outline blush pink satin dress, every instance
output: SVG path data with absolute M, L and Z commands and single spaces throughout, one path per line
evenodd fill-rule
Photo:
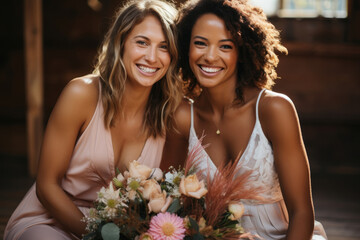
M 103 118 L 103 108 L 100 96 L 99 98 L 96 109 L 88 126 L 76 143 L 71 159 L 69 167 L 62 181 L 62 187 L 78 208 L 86 215 L 93 202 L 97 197 L 97 193 L 101 187 L 106 186 L 115 176 L 114 155 L 110 130 L 105 128 Z M 48 212 L 39 201 L 36 194 L 36 182 L 30 189 L 12 215 L 7 224 L 4 234 L 4 240 L 29 239 L 77 239 L 76 237 L 63 230 L 61 226 L 55 219 L 50 216 Z M 151 137 L 147 139 L 138 161 L 152 168 L 161 166 L 160 165 L 165 138 L 161 137 L 155 138 Z

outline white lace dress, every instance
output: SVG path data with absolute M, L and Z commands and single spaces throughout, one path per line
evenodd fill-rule
M 256 104 L 256 120 L 255 125 L 247 146 L 239 162 L 241 166 L 240 172 L 251 170 L 251 174 L 249 178 L 249 184 L 254 188 L 260 187 L 263 191 L 260 192 L 261 201 L 257 200 L 241 200 L 245 206 L 245 211 L 244 215 L 241 219 L 241 224 L 246 231 L 256 234 L 265 239 L 284 239 L 286 235 L 289 220 L 287 210 L 283 199 L 277 174 L 274 165 L 274 158 L 272 148 L 268 140 L 262 130 L 258 115 L 258 105 L 263 89 L 259 94 Z M 201 162 L 198 169 L 208 169 L 204 173 L 209 172 L 213 176 L 216 170 L 216 167 L 204 149 L 201 149 Z M 197 144 L 198 140 L 194 127 L 193 106 L 191 103 L 191 125 L 189 137 L 189 151 Z M 315 228 L 312 240 L 323 239 L 327 239 L 326 234 L 322 226 L 319 222 L 315 221 Z

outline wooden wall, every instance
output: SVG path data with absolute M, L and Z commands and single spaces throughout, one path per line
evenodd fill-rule
M 279 73 L 281 77 L 274 90 L 288 94 L 296 105 L 303 128 L 303 133 L 312 168 L 316 171 L 344 171 L 357 172 L 360 168 L 360 153 L 356 150 L 360 143 L 360 109 L 357 105 L 360 101 L 360 69 L 360 41 L 359 34 L 354 26 L 360 25 L 358 4 L 354 0 L 352 12 L 356 15 L 346 19 L 282 19 L 274 18 L 270 19 L 282 32 L 283 41 L 289 50 L 289 56 L 280 56 Z M 43 1 L 44 65 L 44 124 L 62 89 L 68 81 L 75 77 L 89 73 L 98 47 L 110 21 L 113 12 L 120 1 L 102 1 L 104 7 L 99 11 L 95 11 L 90 8 L 85 0 L 79 1 L 65 0 L 61 1 Z M 0 51 L 0 162 L 3 156 L 18 156 L 26 158 L 26 132 L 25 123 L 26 113 L 23 30 L 23 0 L 4 1 L 5 6 L 0 9 L 1 42 Z

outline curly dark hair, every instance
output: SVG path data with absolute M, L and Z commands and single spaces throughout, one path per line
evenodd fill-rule
M 278 30 L 269 22 L 261 9 L 250 5 L 246 0 L 188 0 L 182 7 L 177 21 L 177 25 L 179 34 L 178 36 L 180 65 L 183 79 L 187 86 L 188 93 L 192 93 L 194 89 L 198 84 L 196 79 L 189 65 L 189 48 L 192 29 L 198 18 L 204 14 L 211 13 L 224 20 L 226 27 L 230 32 L 237 46 L 238 54 L 237 72 L 238 77 L 235 91 L 237 100 L 243 101 L 242 89 L 246 86 L 253 86 L 263 88 L 271 89 L 277 76 L 276 68 L 279 61 L 276 51 L 287 53 L 287 49 L 280 43 L 280 35 Z

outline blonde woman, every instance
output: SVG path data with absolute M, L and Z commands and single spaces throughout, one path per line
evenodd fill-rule
M 68 83 L 58 100 L 48 122 L 41 151 L 37 180 L 13 214 L 9 221 L 5 230 L 5 239 L 38 239 L 79 239 L 85 231 L 85 223 L 81 221 L 95 199 L 100 188 L 108 184 L 115 175 L 115 169 L 125 170 L 130 162 L 135 159 L 151 167 L 159 167 L 164 143 L 164 136 L 173 112 L 180 100 L 180 82 L 177 77 L 176 66 L 177 59 L 176 38 L 174 30 L 174 20 L 177 12 L 173 6 L 160 0 L 141 0 L 129 2 L 116 13 L 114 23 L 108 32 L 100 49 L 97 63 L 93 74 L 77 78 Z

